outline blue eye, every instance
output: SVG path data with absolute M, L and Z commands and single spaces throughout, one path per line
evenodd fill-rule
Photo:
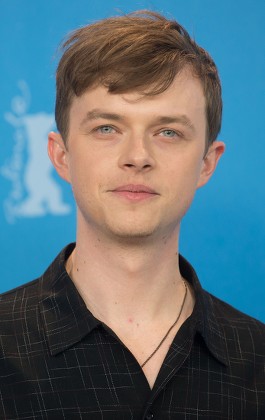
M 166 137 L 171 138 L 177 136 L 175 135 L 179 135 L 176 132 L 176 131 L 168 129 L 161 131 L 161 134 L 165 136 Z
M 109 134 L 113 133 L 114 129 L 113 127 L 106 125 L 104 126 L 102 126 L 98 128 L 99 132 L 103 134 Z

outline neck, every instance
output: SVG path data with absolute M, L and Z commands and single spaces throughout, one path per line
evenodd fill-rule
M 112 321 L 124 319 L 127 323 L 133 320 L 144 320 L 148 322 L 163 315 L 170 317 L 176 310 L 176 304 L 183 298 L 183 286 L 178 264 L 177 246 L 178 242 L 178 230 L 173 234 L 154 243 L 142 239 L 135 243 L 123 240 L 116 241 L 102 237 L 91 230 L 80 229 L 78 230 L 76 247 L 66 267 L 84 301 L 93 314 L 104 322 L 108 324 Z

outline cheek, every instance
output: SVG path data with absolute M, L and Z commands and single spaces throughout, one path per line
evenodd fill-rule
M 187 210 L 192 202 L 197 189 L 197 185 L 199 180 L 202 166 L 201 160 L 195 159 L 183 159 L 185 158 L 175 161 L 175 165 L 169 172 L 168 170 L 167 187 L 168 193 L 171 198 L 172 202 L 172 208 L 177 206 L 180 211 L 181 208 L 184 215 Z
M 93 185 L 93 182 L 91 168 L 91 164 L 83 157 L 79 155 L 74 155 L 76 156 L 71 156 L 71 160 L 69 162 L 69 171 L 70 181 L 72 188 L 73 193 L 77 201 L 79 199 L 83 196 L 81 195 L 87 196 L 90 189 L 90 184 Z
M 168 175 L 169 188 L 171 183 L 175 182 L 176 186 L 188 189 L 196 188 L 202 169 L 203 162 L 202 158 L 197 156 L 193 156 L 187 155 L 189 156 L 183 156 L 178 159 L 176 159 L 167 164 L 166 168 Z
M 85 202 L 89 203 L 100 198 L 100 193 L 104 187 L 109 177 L 111 172 L 107 169 L 107 163 L 92 153 L 87 152 L 83 151 L 83 153 L 76 153 L 71 159 L 69 167 L 72 189 L 77 202 Z

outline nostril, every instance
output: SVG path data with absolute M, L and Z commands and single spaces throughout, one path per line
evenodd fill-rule
M 124 167 L 131 168 L 146 169 L 152 168 L 150 167 L 153 165 L 147 164 L 141 165 L 126 163 L 128 164 L 123 165 L 126 166 Z

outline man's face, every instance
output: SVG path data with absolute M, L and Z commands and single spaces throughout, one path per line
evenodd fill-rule
M 66 150 L 59 135 L 53 134 L 54 138 L 50 139 L 50 143 L 57 144 L 64 154 L 61 167 L 57 169 L 61 176 L 71 183 L 78 208 L 78 221 L 80 229 L 91 229 L 107 236 L 121 240 L 164 237 L 178 231 L 180 221 L 191 203 L 196 189 L 207 182 L 223 150 L 221 142 L 215 142 L 205 159 L 206 129 L 205 100 L 200 81 L 186 71 L 177 76 L 169 88 L 161 94 L 149 97 L 142 97 L 138 93 L 110 94 L 104 86 L 95 87 L 73 101 L 69 117 L 69 132 Z M 55 162 L 53 149 L 50 145 L 50 156 Z

